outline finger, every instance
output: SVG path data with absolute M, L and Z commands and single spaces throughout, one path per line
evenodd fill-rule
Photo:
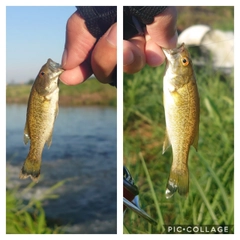
M 89 63 L 85 61 L 80 65 L 74 68 L 69 70 L 65 70 L 60 76 L 59 78 L 64 84 L 69 85 L 74 85 L 82 83 L 84 81 L 92 75 L 92 71 L 91 67 Z
M 104 83 L 108 83 L 112 81 L 112 77 L 113 71 L 116 66 L 117 62 L 117 25 L 116 23 L 112 25 L 112 26 L 99 40 L 95 46 L 92 53 L 91 58 L 91 63 L 93 72 L 95 76 L 100 82 Z
M 123 43 L 123 69 L 125 73 L 133 74 L 139 71 L 144 67 L 146 62 L 144 50 L 145 42 L 145 40 L 143 36 L 136 36 L 127 41 L 128 40 L 124 40 Z
M 177 20 L 177 12 L 176 7 L 168 7 L 160 14 L 154 18 L 154 22 L 146 27 L 147 32 L 153 41 L 157 43 L 160 46 L 166 48 L 175 48 L 177 44 L 177 30 L 176 26 Z
M 161 48 L 151 39 L 150 39 L 146 41 L 145 50 L 146 62 L 149 66 L 154 67 L 161 65 L 165 60 L 165 56 Z
M 84 19 L 76 12 L 68 19 L 66 30 L 66 39 L 64 52 L 62 58 L 62 67 L 67 70 L 74 68 L 75 68 L 79 65 L 88 57 L 89 53 L 89 52 L 92 48 L 93 47 L 96 40 L 89 32 L 86 27 Z

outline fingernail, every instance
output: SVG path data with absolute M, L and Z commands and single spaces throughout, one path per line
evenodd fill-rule
M 117 28 L 115 27 L 113 27 L 109 29 L 107 33 L 106 40 L 112 45 L 114 46 L 112 47 L 116 47 L 117 45 L 117 36 L 116 32 Z
M 132 64 L 134 61 L 134 55 L 132 51 L 128 48 L 124 48 L 126 49 L 123 49 L 123 65 L 126 66 Z
M 66 65 L 67 59 L 67 49 L 65 49 L 62 56 L 61 66 L 64 67 Z

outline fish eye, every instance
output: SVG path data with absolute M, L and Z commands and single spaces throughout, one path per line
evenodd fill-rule
M 41 77 L 45 75 L 45 73 L 44 72 L 40 72 L 39 75 Z
M 183 67 L 184 66 L 188 66 L 189 62 L 189 59 L 187 57 L 183 57 L 182 60 Z

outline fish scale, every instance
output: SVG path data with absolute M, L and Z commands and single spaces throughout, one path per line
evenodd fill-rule
M 52 140 L 52 134 L 55 120 L 58 113 L 59 83 L 59 75 L 64 71 L 58 63 L 56 63 L 50 59 L 48 59 L 47 63 L 43 65 L 36 78 L 33 84 L 29 97 L 26 117 L 26 121 L 24 131 L 24 142 L 26 145 L 30 139 L 30 147 L 28 155 L 23 165 L 20 175 L 20 179 L 24 179 L 30 177 L 33 181 L 38 182 L 40 174 L 41 163 L 42 159 L 42 152 L 45 144 L 47 143 L 48 147 L 50 147 Z
M 182 45 L 175 49 L 163 49 L 166 56 L 166 68 L 163 80 L 164 98 L 164 106 L 166 126 L 166 133 L 163 148 L 163 154 L 171 144 L 172 147 L 173 159 L 169 177 L 166 189 L 166 197 L 169 198 L 178 190 L 179 194 L 184 196 L 188 194 L 189 188 L 188 157 L 191 144 L 197 150 L 198 141 L 200 106 L 196 79 L 193 68 L 192 62 L 188 51 L 183 43 Z

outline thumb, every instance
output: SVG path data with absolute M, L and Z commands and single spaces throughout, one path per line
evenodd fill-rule
M 147 31 L 153 41 L 158 45 L 165 48 L 172 48 L 176 47 L 177 43 L 177 33 L 176 29 L 177 19 L 177 12 L 176 7 L 171 6 L 171 7 L 166 8 L 163 12 L 154 18 L 154 22 L 152 24 L 148 25 L 147 26 Z
M 94 45 L 96 41 L 96 39 L 91 35 L 86 26 L 84 20 L 76 11 L 68 20 L 66 28 L 66 33 L 65 48 L 62 57 L 62 67 L 67 70 L 72 69 L 78 66 L 83 62 L 85 61 L 88 56 L 89 53 Z

